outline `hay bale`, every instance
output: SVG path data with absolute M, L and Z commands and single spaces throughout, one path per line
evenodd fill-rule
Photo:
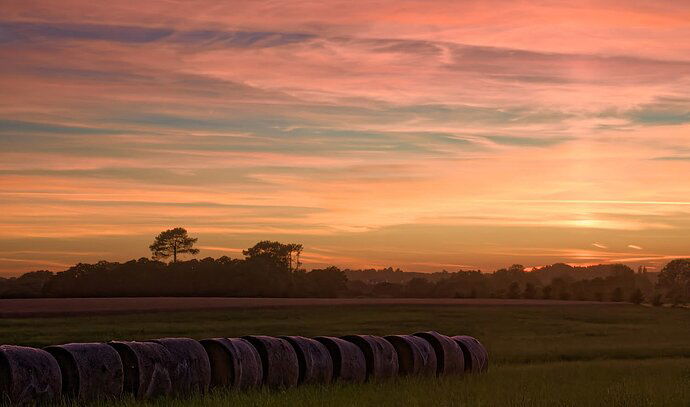
M 262 364 L 260 356 L 256 348 L 247 341 L 240 338 L 217 338 L 213 339 L 207 339 L 200 341 L 208 354 L 211 366 L 211 387 L 230 387 L 238 389 L 245 389 L 260 386 L 262 382 L 263 372 Z
M 452 339 L 456 341 L 462 350 L 464 355 L 465 367 L 465 372 L 480 373 L 487 370 L 489 361 L 488 354 L 485 347 L 475 338 L 470 336 L 461 336 L 453 336 Z
M 171 355 L 173 365 L 170 376 L 173 394 L 178 395 L 187 395 L 197 393 L 204 393 L 208 390 L 211 379 L 211 368 L 209 358 L 204 348 L 198 341 L 187 338 L 164 338 L 150 341 L 150 342 L 157 343 L 165 347 Z
M 430 343 L 423 339 L 412 335 L 393 335 L 384 337 L 394 348 L 398 357 L 399 371 L 400 375 L 436 376 L 437 372 L 437 361 L 436 354 Z
M 118 397 L 122 395 L 124 374 L 122 361 L 116 350 L 107 344 L 99 343 L 73 343 L 61 345 L 49 346 L 44 349 L 55 357 L 60 368 L 62 377 L 62 391 L 65 396 L 84 401 Z
M 298 382 L 301 384 L 320 384 L 332 382 L 333 374 L 333 362 L 330 354 L 325 345 L 313 339 L 300 336 L 285 336 L 281 338 L 289 342 L 293 347 L 297 355 L 299 366 L 299 378 Z
M 169 351 L 161 344 L 150 342 L 134 342 L 114 341 L 107 343 L 116 350 L 122 360 L 124 371 L 124 391 L 133 395 L 138 399 L 148 399 L 168 395 L 172 393 L 171 371 L 173 371 L 172 357 Z
M 354 344 L 345 340 L 334 337 L 321 336 L 313 338 L 327 347 L 333 362 L 333 378 L 348 382 L 360 383 L 365 381 L 367 371 L 364 353 Z
M 61 396 L 62 380 L 60 369 L 56 360 L 51 354 L 43 350 L 26 347 L 3 345 L 0 348 L 0 403 L 8 402 L 12 405 L 24 405 L 49 404 L 58 400 Z
M 434 331 L 427 332 L 419 332 L 412 335 L 428 340 L 436 353 L 437 363 L 437 375 L 460 374 L 464 372 L 464 356 L 461 349 L 456 341 L 447 336 Z
M 263 383 L 272 388 L 287 388 L 297 386 L 299 378 L 299 364 L 296 353 L 292 346 L 284 339 L 266 336 L 246 336 L 242 337 L 249 342 L 255 347 L 259 354 L 261 359 L 263 371 Z
M 366 362 L 367 380 L 375 380 L 386 379 L 397 376 L 399 368 L 398 357 L 395 349 L 392 344 L 380 336 L 366 335 L 348 335 L 341 338 L 354 344 L 360 348 L 364 354 Z

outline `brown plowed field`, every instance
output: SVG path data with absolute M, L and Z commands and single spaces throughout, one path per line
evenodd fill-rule
M 317 298 L 236 298 L 214 297 L 132 297 L 130 298 L 52 298 L 30 299 L 0 299 L 0 317 L 6 318 L 23 317 L 81 315 L 147 312 L 204 310 L 234 308 L 279 307 L 294 306 L 334 306 L 357 305 L 408 305 L 509 306 L 517 305 L 550 306 L 564 306 L 602 304 L 601 302 L 585 301 L 538 300 L 516 299 L 408 299 L 340 298 L 333 299 Z

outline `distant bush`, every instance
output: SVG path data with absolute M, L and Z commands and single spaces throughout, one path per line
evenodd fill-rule
M 630 302 L 637 305 L 641 304 L 644 300 L 644 296 L 643 292 L 639 289 L 636 289 L 631 295 L 629 299 Z

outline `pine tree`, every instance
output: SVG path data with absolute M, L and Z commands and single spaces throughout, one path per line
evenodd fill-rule
M 152 253 L 152 257 L 157 260 L 173 257 L 173 262 L 177 262 L 177 255 L 185 253 L 194 254 L 199 253 L 199 249 L 193 248 L 198 239 L 189 237 L 187 233 L 186 229 L 179 227 L 161 232 L 157 237 L 156 235 L 154 242 L 149 247 Z

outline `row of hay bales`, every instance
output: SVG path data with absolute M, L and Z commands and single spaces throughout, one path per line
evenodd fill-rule
M 186 338 L 167 338 L 141 342 L 119 341 L 104 343 L 74 343 L 47 347 L 43 349 L 6 345 L 0 346 L 0 386 L 1 402 L 16 405 L 56 402 L 63 398 L 82 401 L 118 397 L 128 393 L 139 399 L 148 399 L 160 396 L 182 396 L 205 392 L 212 387 L 247 389 L 263 385 L 272 388 L 287 388 L 302 384 L 323 384 L 337 380 L 356 383 L 383 380 L 402 375 L 442 375 L 483 372 L 488 366 L 488 354 L 480 342 L 469 336 L 450 337 L 434 332 L 422 332 L 411 335 L 376 336 L 370 335 L 349 335 L 341 337 L 320 336 L 312 338 L 300 336 L 246 336 L 239 338 L 217 338 L 198 341 Z

